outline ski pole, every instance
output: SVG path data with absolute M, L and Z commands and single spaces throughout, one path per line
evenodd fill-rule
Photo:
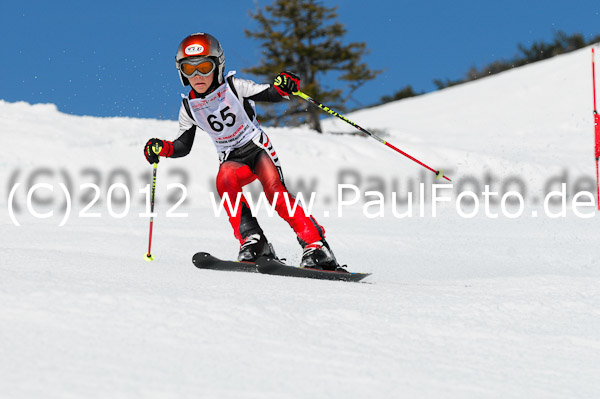
M 593 99 L 594 111 L 593 109 L 595 128 L 595 156 L 596 164 L 597 186 L 597 194 L 598 210 L 600 210 L 600 187 L 599 170 L 600 146 L 600 116 L 597 111 L 596 104 L 596 90 L 595 75 L 594 48 L 592 48 L 592 63 L 593 85 Z
M 155 259 L 151 253 L 151 247 L 153 227 L 153 220 L 154 218 L 152 214 L 154 213 L 155 191 L 156 185 L 156 181 L 157 169 L 158 163 L 153 163 L 153 177 L 152 181 L 151 200 L 151 211 L 149 231 L 149 240 L 148 251 L 144 258 L 147 261 L 152 261 Z
M 436 170 L 427 165 L 389 143 L 377 136 L 356 124 L 328 107 L 323 105 L 301 91 L 291 93 L 300 97 L 324 111 L 343 120 L 357 129 L 362 132 L 382 143 L 431 171 L 436 174 L 436 179 L 444 178 L 449 181 L 451 181 L 448 177 L 444 175 L 442 170 Z

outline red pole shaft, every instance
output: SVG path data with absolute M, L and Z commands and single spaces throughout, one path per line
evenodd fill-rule
M 149 236 L 149 243 L 147 256 L 151 256 L 151 245 L 152 239 L 153 223 L 153 219 L 152 217 L 150 221 Z
M 600 117 L 597 112 L 596 103 L 596 93 L 595 70 L 595 62 L 594 58 L 595 54 L 594 48 L 592 48 L 592 64 L 593 86 L 593 96 L 594 108 L 593 112 L 594 116 L 595 134 L 595 155 L 596 163 L 597 185 L 597 201 L 598 209 L 600 212 L 600 181 L 599 168 L 598 164 L 600 156 Z
M 148 252 L 146 255 L 146 260 L 151 261 L 154 259 L 151 253 L 151 248 L 153 228 L 153 218 L 155 198 L 156 184 L 157 167 L 158 163 L 154 163 L 153 166 L 152 191 L 151 189 L 151 211 L 150 209 L 151 214 L 150 218 L 149 235 L 149 239 Z
M 597 114 L 596 99 L 596 92 L 595 75 L 595 71 L 594 52 L 594 48 L 592 48 L 592 63 L 593 83 L 593 93 L 594 109 L 594 113 Z
M 384 141 L 384 144 L 389 147 L 400 153 L 410 159 L 426 168 L 431 171 L 437 174 L 439 172 L 437 171 L 408 154 L 399 149 L 386 141 Z M 443 176 L 446 180 L 451 181 L 447 176 Z

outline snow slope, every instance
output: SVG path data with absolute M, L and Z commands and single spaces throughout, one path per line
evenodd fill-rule
M 328 239 L 338 258 L 353 270 L 373 273 L 364 285 L 198 270 L 191 263 L 192 254 L 201 250 L 223 257 L 234 257 L 238 249 L 225 216 L 214 217 L 210 197 L 218 164 L 212 144 L 201 132 L 188 158 L 161 161 L 158 170 L 157 212 L 153 243 L 154 263 L 143 262 L 149 230 L 141 190 L 149 181 L 149 168 L 140 150 L 149 137 L 176 138 L 177 122 L 120 118 L 96 118 L 61 114 L 53 104 L 0 103 L 0 129 L 4 150 L 0 163 L 0 396 L 10 398 L 135 398 L 281 398 L 332 397 L 505 398 L 509 397 L 592 398 L 600 396 L 600 278 L 597 243 L 600 238 L 595 217 L 581 218 L 569 210 L 562 219 L 544 215 L 543 196 L 567 182 L 569 195 L 587 188 L 594 192 L 593 132 L 589 48 L 446 90 L 349 114 L 349 118 L 437 169 L 442 167 L 454 181 L 450 203 L 438 204 L 436 218 L 428 204 L 420 218 L 416 201 L 413 218 L 394 217 L 389 200 L 393 191 L 400 196 L 398 212 L 406 211 L 406 192 L 424 182 L 429 197 L 432 175 L 372 139 L 346 134 L 319 135 L 307 129 L 266 129 L 281 159 L 289 191 L 318 191 L 313 214 L 328 231 Z M 456 196 L 465 189 L 480 192 L 487 181 L 497 192 L 519 191 L 526 200 L 522 217 L 512 219 L 501 214 L 498 203 L 491 208 L 498 218 L 487 217 L 483 209 L 471 220 L 460 217 L 456 209 Z M 297 263 L 301 251 L 289 226 L 263 212 L 258 218 L 280 256 Z M 125 183 L 132 203 L 122 219 L 110 215 L 106 192 L 113 183 Z M 361 199 L 337 216 L 337 183 L 354 183 L 361 189 Z M 382 191 L 386 201 L 383 217 L 365 217 L 366 191 Z M 27 189 L 39 182 L 53 185 L 32 196 L 35 212 L 55 211 L 49 219 L 34 218 L 27 209 Z M 186 203 L 175 211 L 189 214 L 184 218 L 166 217 L 166 212 L 182 193 L 166 185 L 179 182 L 188 188 Z M 79 188 L 86 182 L 100 186 L 100 200 L 87 213 L 101 213 L 99 218 L 83 218 L 79 213 L 92 199 L 93 190 Z M 351 133 L 353 129 L 337 119 L 323 123 L 331 133 Z M 59 183 L 68 188 L 74 206 L 71 215 L 61 228 L 66 202 Z M 113 212 L 126 210 L 122 188 L 112 192 Z M 18 228 L 9 215 L 9 195 L 17 182 L 12 207 Z

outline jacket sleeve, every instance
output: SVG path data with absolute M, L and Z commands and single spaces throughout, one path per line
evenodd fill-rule
M 258 84 L 252 81 L 244 79 L 233 78 L 233 82 L 238 94 L 238 98 L 246 98 L 250 100 L 262 102 L 280 102 L 284 99 L 271 84 Z
M 177 139 L 173 141 L 173 153 L 170 157 L 175 158 L 182 157 L 188 155 L 191 150 L 195 138 L 196 128 L 195 121 L 188 115 L 184 105 L 182 104 L 179 114 L 179 129 L 180 135 Z
M 277 91 L 274 86 L 270 85 L 268 88 L 252 96 L 248 97 L 250 100 L 264 102 L 281 102 L 284 98 Z

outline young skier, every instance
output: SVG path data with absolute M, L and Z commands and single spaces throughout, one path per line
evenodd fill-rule
M 145 158 L 152 164 L 159 162 L 159 156 L 174 158 L 186 156 L 190 152 L 195 136 L 196 126 L 205 131 L 212 139 L 219 154 L 220 165 L 216 181 L 217 190 L 222 199 L 226 193 L 234 203 L 243 186 L 257 179 L 261 182 L 266 196 L 272 205 L 274 200 L 276 211 L 293 229 L 303 249 L 301 267 L 345 271 L 340 267 L 326 241 L 324 228 L 311 216 L 306 217 L 302 209 L 292 214 L 288 212 L 284 196 L 288 195 L 291 204 L 295 199 L 287 192 L 279 160 L 271 142 L 257 120 L 254 105 L 255 101 L 280 102 L 299 90 L 300 77 L 291 72 L 281 72 L 276 78 L 273 85 L 261 84 L 235 77 L 235 72 L 224 73 L 225 55 L 218 40 L 208 33 L 196 33 L 185 38 L 179 46 L 176 56 L 176 64 L 182 84 L 191 86 L 191 92 L 184 98 L 179 114 L 179 137 L 172 142 L 155 138 L 150 139 L 144 147 Z M 225 207 L 236 238 L 241 244 L 238 257 L 238 261 L 254 261 L 261 256 L 275 256 L 273 249 L 242 195 L 237 214 Z

